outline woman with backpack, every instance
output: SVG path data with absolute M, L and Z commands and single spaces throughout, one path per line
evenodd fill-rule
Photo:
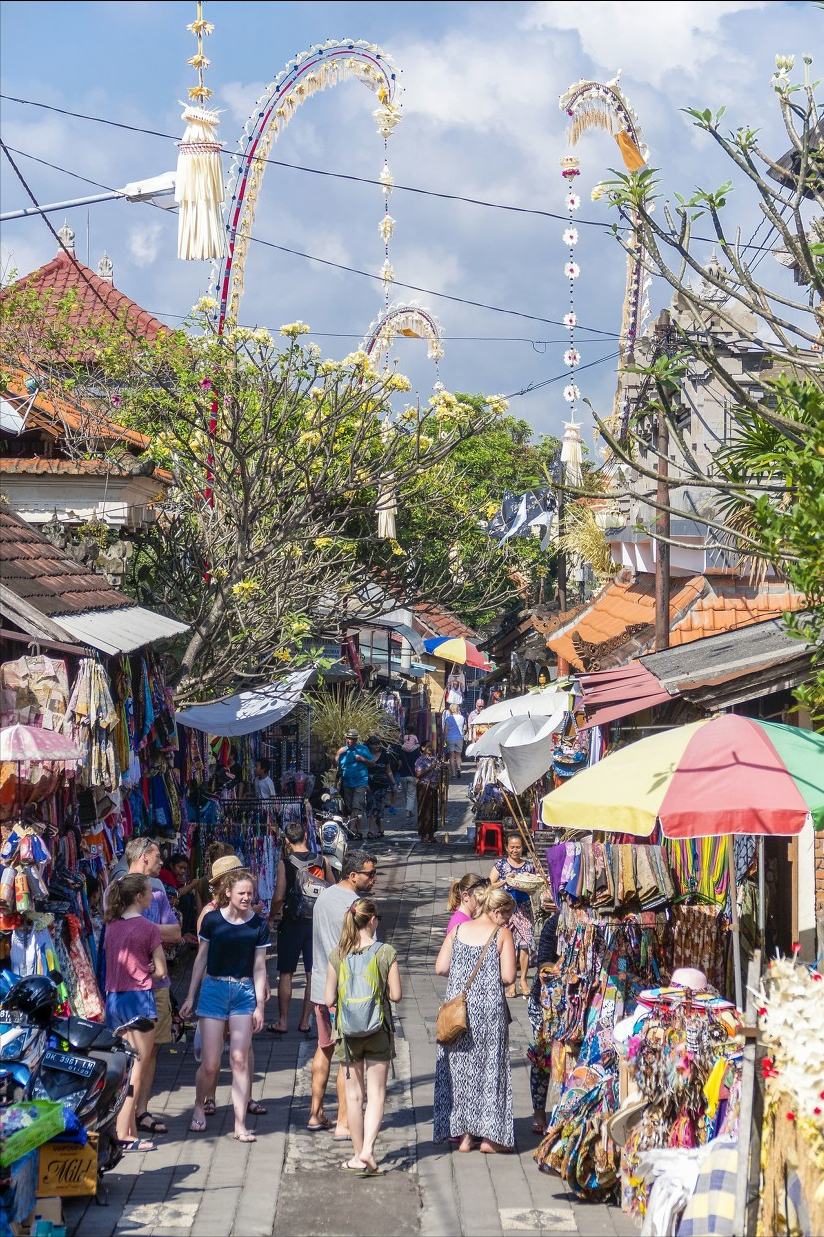
M 251 909 L 255 894 L 254 882 L 248 872 L 238 869 L 225 875 L 217 899 L 217 908 L 206 915 L 199 929 L 199 950 L 193 967 L 188 995 L 180 1010 L 182 1017 L 190 1016 L 200 987 L 197 1011 L 202 1035 L 202 1060 L 196 1076 L 196 1095 L 194 1111 L 189 1129 L 196 1134 L 205 1130 L 205 1099 L 213 1090 L 220 1066 L 226 1025 L 229 1029 L 233 1104 L 235 1121 L 234 1137 L 243 1143 L 256 1141 L 256 1137 L 245 1125 L 251 1090 L 248 1056 L 252 1033 L 262 1028 L 266 986 L 265 953 L 269 943 L 269 925 Z
M 514 940 L 507 925 L 516 903 L 504 889 L 487 886 L 476 891 L 477 917 L 459 925 L 444 939 L 435 964 L 436 975 L 448 975 L 447 1001 L 465 992 L 468 1029 L 449 1045 L 438 1045 L 434 1097 L 434 1142 L 459 1139 L 458 1151 L 471 1152 L 477 1145 L 482 1152 L 492 1153 L 511 1150 L 514 1145 L 512 1083 L 508 1027 L 509 1019 L 504 987 L 514 982 L 516 968 Z
M 375 902 L 366 897 L 352 902 L 345 915 L 339 946 L 330 954 L 325 996 L 336 1033 L 335 1059 L 345 1063 L 345 1081 L 348 1123 L 354 1154 L 342 1167 L 365 1177 L 381 1175 L 374 1156 L 375 1143 L 383 1120 L 389 1066 L 394 1054 L 391 1002 L 398 1003 L 402 998 L 402 987 L 395 948 L 375 939 L 381 917 Z

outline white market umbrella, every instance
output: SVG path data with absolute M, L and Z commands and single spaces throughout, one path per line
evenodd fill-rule
M 547 772 L 552 764 L 554 749 L 551 736 L 560 729 L 567 715 L 567 709 L 565 705 L 548 718 L 530 718 L 518 721 L 518 725 L 509 733 L 501 745 L 501 754 L 511 786 L 516 794 L 521 794 Z
M 524 717 L 510 717 L 491 727 L 466 749 L 466 755 L 473 758 L 483 756 L 501 756 L 501 743 L 524 721 Z
M 477 718 L 477 725 L 492 725 L 512 717 L 550 717 L 560 709 L 569 710 L 570 696 L 568 692 L 560 691 L 553 686 L 501 701 L 484 709 Z

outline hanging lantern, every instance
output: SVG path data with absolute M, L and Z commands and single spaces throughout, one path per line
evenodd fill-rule
M 203 4 L 198 0 L 196 21 L 187 27 L 195 35 L 198 45 L 197 54 L 187 61 L 198 73 L 198 85 L 189 89 L 190 103 L 185 106 L 182 117 L 187 126 L 178 147 L 175 199 L 179 206 L 178 255 L 181 260 L 209 260 L 221 256 L 224 244 L 223 205 L 223 173 L 221 159 L 222 143 L 215 138 L 220 116 L 206 105 L 213 92 L 204 85 L 203 75 L 210 62 L 203 52 L 203 39 L 213 31 L 214 25 L 202 18 Z
M 565 424 L 565 431 L 562 442 L 560 456 L 563 467 L 563 477 L 565 484 L 575 488 L 581 488 L 583 481 L 583 443 L 580 433 L 580 428 L 572 416 L 573 420 Z

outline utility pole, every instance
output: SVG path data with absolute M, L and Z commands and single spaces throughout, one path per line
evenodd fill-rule
M 669 506 L 670 493 L 668 459 L 669 435 L 665 408 L 662 401 L 658 407 L 656 432 L 657 474 L 656 500 L 658 507 L 655 528 L 657 536 L 655 543 L 655 652 L 669 648 L 670 642 L 670 513 L 662 508 Z M 671 328 L 670 315 L 667 310 L 662 310 L 655 325 L 655 333 L 658 339 L 658 350 L 666 351 Z

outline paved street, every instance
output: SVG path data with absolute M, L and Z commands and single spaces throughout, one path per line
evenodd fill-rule
M 380 845 L 380 875 L 376 896 L 382 903 L 383 931 L 399 952 L 405 992 L 397 1021 L 398 1053 L 377 1155 L 387 1172 L 381 1179 L 360 1180 L 340 1170 L 348 1145 L 333 1141 L 331 1133 L 311 1134 L 305 1129 L 309 1108 L 309 1063 L 315 1046 L 296 1031 L 301 984 L 293 997 L 293 1029 L 280 1040 L 264 1033 L 256 1037 L 255 1097 L 268 1104 L 268 1116 L 251 1119 L 259 1140 L 248 1147 L 233 1141 L 226 1082 L 218 1092 L 219 1109 L 203 1136 L 189 1133 L 195 1064 L 190 1048 L 165 1050 L 158 1069 L 158 1096 L 152 1107 L 171 1127 L 154 1153 L 127 1156 L 109 1180 L 109 1206 L 75 1203 L 67 1207 L 70 1231 L 81 1237 L 110 1237 L 114 1232 L 142 1237 L 251 1237 L 331 1235 L 370 1237 L 391 1233 L 399 1237 L 491 1237 L 523 1233 L 618 1237 L 636 1233 L 635 1225 L 614 1206 L 586 1206 L 573 1200 L 556 1177 L 539 1173 L 530 1155 L 537 1141 L 530 1132 L 531 1111 L 525 1053 L 530 1033 L 524 1000 L 512 1000 L 512 1054 L 515 1077 L 517 1153 L 509 1156 L 462 1155 L 431 1142 L 435 1052 L 434 1023 L 446 981 L 436 978 L 432 965 L 447 920 L 446 895 L 450 878 L 467 870 L 485 870 L 465 844 L 465 781 L 453 789 L 446 829 L 451 844 L 422 848 L 411 831 L 391 826 L 401 817 L 390 817 L 386 842 Z

